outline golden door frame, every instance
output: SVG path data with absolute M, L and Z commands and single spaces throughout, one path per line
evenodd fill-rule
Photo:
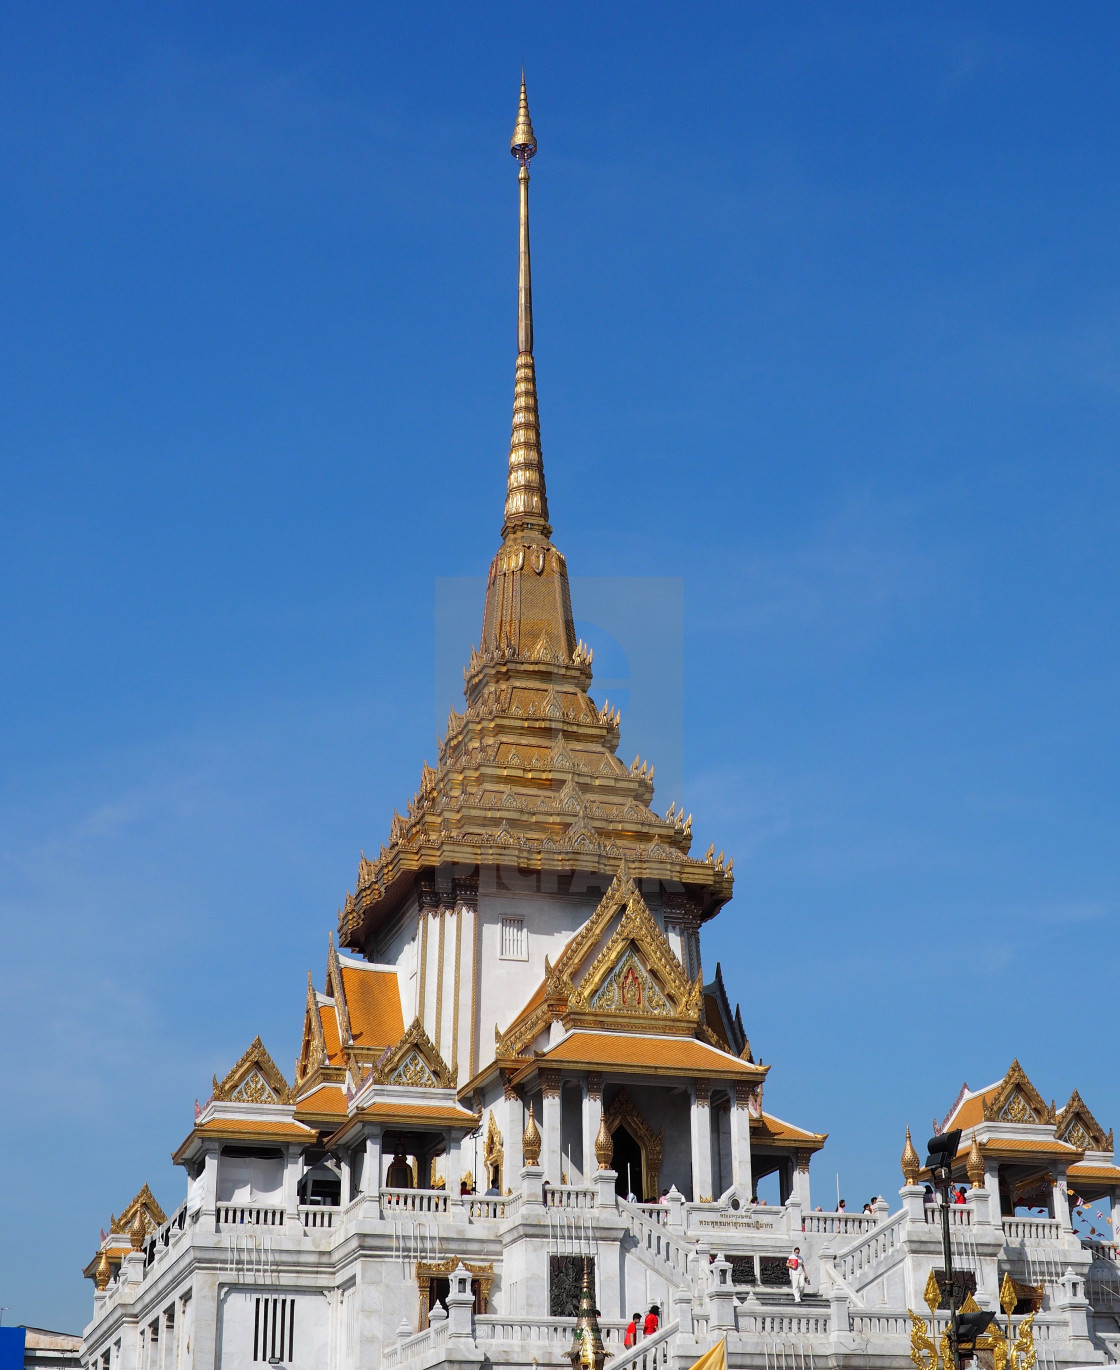
M 419 1296 L 419 1311 L 418 1330 L 423 1332 L 429 1325 L 429 1308 L 431 1296 L 431 1283 L 433 1279 L 449 1279 L 450 1275 L 461 1263 L 457 1257 L 438 1262 L 417 1262 L 416 1274 Z M 477 1281 L 478 1289 L 477 1302 L 479 1315 L 488 1314 L 493 1272 L 493 1262 L 483 1263 L 461 1262 L 472 1276 L 472 1287 Z
M 663 1151 L 663 1128 L 655 1134 L 633 1101 L 625 1087 L 621 1087 L 615 1099 L 604 1114 L 605 1124 L 612 1137 L 619 1126 L 625 1124 L 627 1130 L 638 1144 L 642 1159 L 642 1195 L 658 1198 L 660 1191 L 659 1182 Z

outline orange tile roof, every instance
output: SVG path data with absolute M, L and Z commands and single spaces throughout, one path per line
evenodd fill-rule
M 444 1127 L 455 1126 L 472 1129 L 478 1125 L 479 1116 L 459 1106 L 444 1103 L 422 1104 L 401 1104 L 386 1102 L 378 1102 L 361 1109 L 340 1125 L 328 1143 L 341 1136 L 354 1124 L 362 1120 L 378 1122 L 383 1125 Z
M 1076 1163 L 1068 1167 L 1068 1175 L 1070 1179 L 1082 1180 L 1101 1181 L 1113 1183 L 1120 1183 L 1120 1167 L 1113 1165 L 1107 1165 Z
M 828 1134 L 818 1134 L 802 1130 L 793 1125 L 764 1112 L 759 1124 L 752 1125 L 752 1142 L 770 1140 L 781 1142 L 796 1142 L 818 1147 L 823 1146 Z
M 354 967 L 344 963 L 341 967 L 342 982 L 354 1041 L 359 1046 L 383 1048 L 396 1045 L 404 1034 L 399 987 L 396 972 L 392 970 Z
M 340 1087 L 328 1084 L 320 1086 L 298 1101 L 296 1106 L 297 1118 L 302 1114 L 318 1116 L 327 1115 L 334 1116 L 347 1114 L 347 1105 L 344 1090 Z
M 983 1104 L 990 1097 L 995 1095 L 1002 1081 L 963 1100 L 946 1122 L 946 1129 L 953 1128 L 967 1129 L 975 1126 L 984 1121 Z
M 324 1035 L 324 1040 L 329 1063 L 335 1065 L 344 1064 L 339 1034 L 337 1013 L 333 1003 L 325 1005 L 319 1005 L 319 1013 Z
M 309 1141 L 316 1136 L 315 1130 L 303 1124 L 286 1118 L 277 1120 L 247 1119 L 216 1117 L 196 1126 L 172 1156 L 173 1163 L 179 1164 L 193 1142 L 203 1136 L 234 1140 L 244 1137 L 265 1141 Z
M 980 1143 L 981 1150 L 986 1153 L 1019 1153 L 1035 1155 L 1049 1155 L 1063 1157 L 1084 1155 L 1081 1150 L 1062 1141 L 1047 1139 L 1004 1138 L 996 1137 Z M 967 1149 L 961 1149 L 957 1158 L 967 1157 Z
M 518 1078 L 524 1077 L 538 1062 L 547 1062 L 551 1065 L 607 1066 L 615 1069 L 687 1075 L 698 1073 L 705 1077 L 746 1077 L 753 1080 L 765 1077 L 766 1069 L 731 1056 L 695 1039 L 682 1037 L 638 1036 L 607 1032 L 592 1032 L 577 1030 L 551 1049 L 538 1054 L 532 1062 L 527 1062 Z

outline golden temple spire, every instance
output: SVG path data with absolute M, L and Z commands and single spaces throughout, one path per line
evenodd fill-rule
M 512 154 L 519 163 L 520 211 L 519 220 L 518 323 L 518 352 L 508 477 L 502 536 L 525 532 L 536 532 L 547 538 L 550 534 L 541 447 L 533 349 L 533 322 L 528 208 L 529 162 L 536 153 L 537 145 L 530 118 L 523 72 L 517 118 L 510 145 Z

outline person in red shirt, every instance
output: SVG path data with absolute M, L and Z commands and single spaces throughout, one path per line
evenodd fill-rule
M 631 1348 L 636 1345 L 639 1335 L 638 1326 L 641 1315 L 637 1312 L 635 1312 L 625 1331 L 624 1344 L 624 1348 Z
M 652 1305 L 644 1320 L 643 1327 L 643 1335 L 649 1337 L 657 1331 L 659 1323 L 659 1305 Z

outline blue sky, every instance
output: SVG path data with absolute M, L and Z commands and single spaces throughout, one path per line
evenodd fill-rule
M 768 1108 L 832 1135 L 813 1177 L 817 1202 L 840 1182 L 850 1205 L 896 1188 L 904 1123 L 921 1139 L 961 1086 L 995 1080 L 1016 1054 L 1048 1099 L 1078 1088 L 1106 1127 L 1120 1122 L 1113 1044 L 1118 965 L 1117 587 L 1120 247 L 1120 14 L 1110 4 L 621 6 L 76 5 L 0 8 L 0 1054 L 0 1232 L 0 1298 L 8 1320 L 78 1329 L 92 1306 L 80 1272 L 108 1220 L 146 1180 L 170 1210 L 183 1191 L 169 1158 L 210 1086 L 258 1031 L 287 1072 L 296 1051 L 307 967 L 321 977 L 327 937 L 363 849 L 375 851 L 433 753 L 435 703 L 458 688 L 444 633 L 468 647 L 479 623 L 436 617 L 440 583 L 483 574 L 497 543 L 513 383 L 516 187 L 508 143 L 523 59 L 540 151 L 533 168 L 534 286 L 543 436 L 555 537 L 586 593 L 575 609 L 612 679 L 630 682 L 623 751 L 683 756 L 682 793 L 697 839 L 735 856 L 736 897 L 706 940 L 770 1073 Z M 625 660 L 597 590 L 623 577 L 665 586 L 666 683 Z

